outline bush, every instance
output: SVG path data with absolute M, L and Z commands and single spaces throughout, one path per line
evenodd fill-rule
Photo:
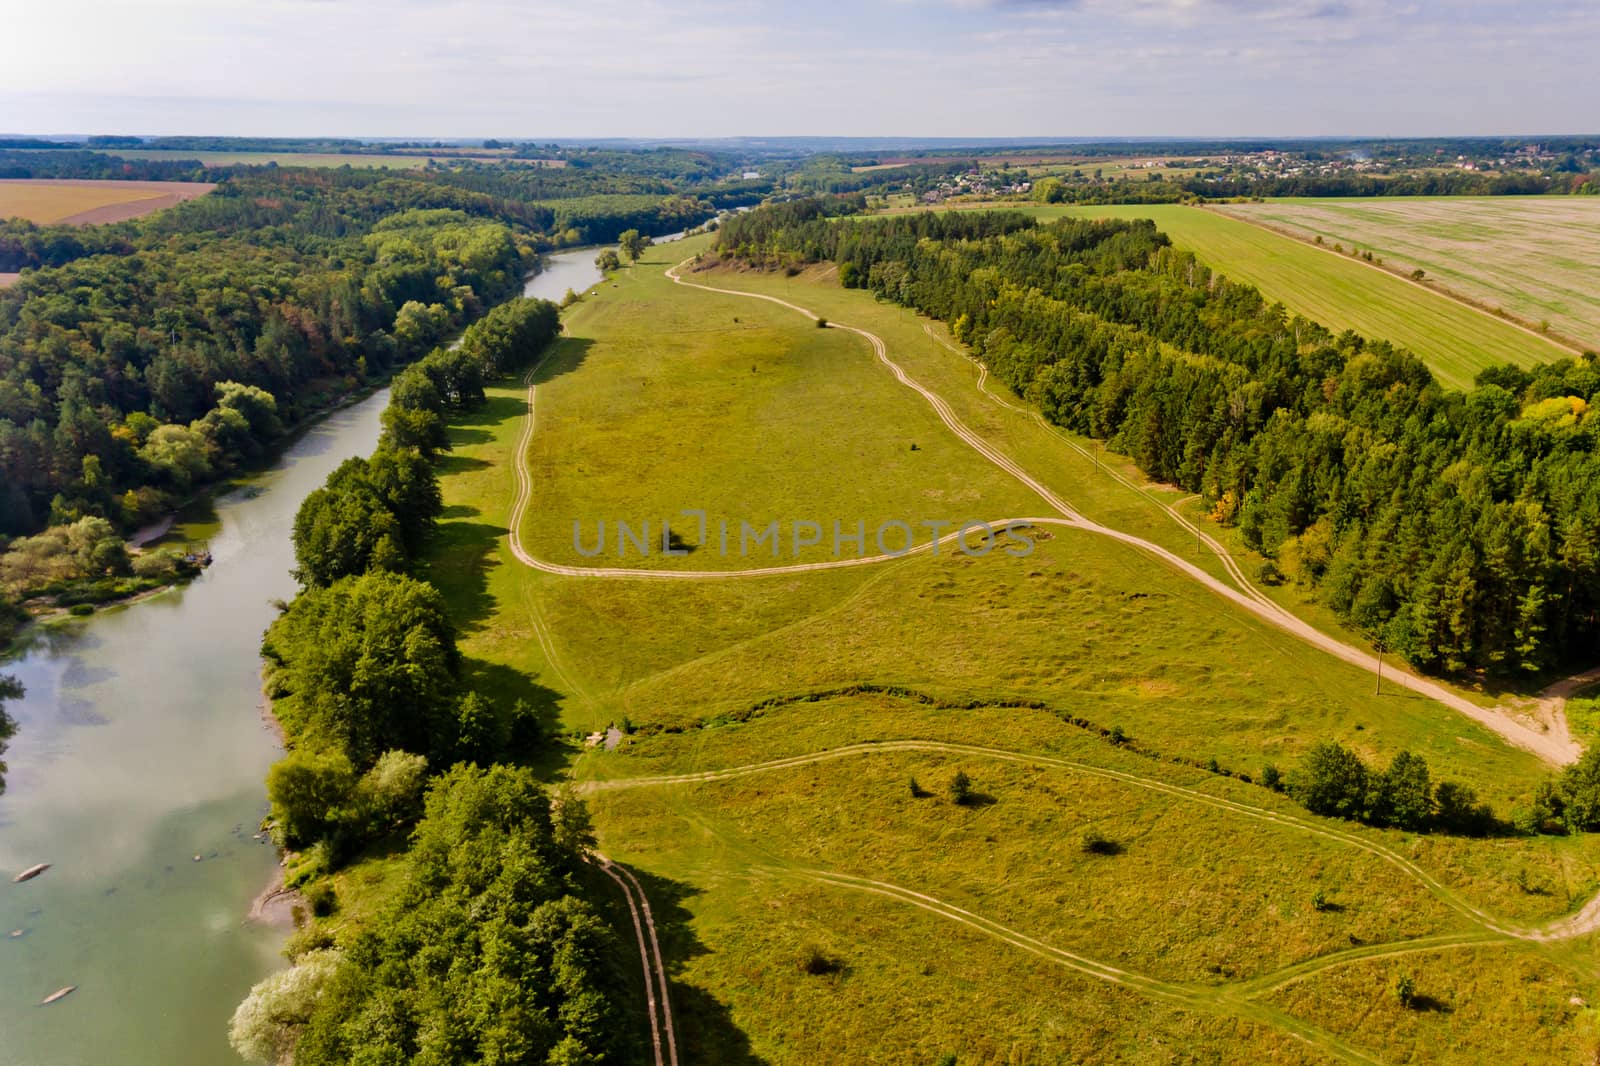
M 337 908 L 337 897 L 334 887 L 327 880 L 319 880 L 306 889 L 304 896 L 311 909 L 312 914 L 318 917 L 327 917 L 334 913 Z
M 958 770 L 950 782 L 950 795 L 952 802 L 958 805 L 967 805 L 971 803 L 974 797 L 970 779 L 964 771 Z
M 1415 978 L 1408 972 L 1399 974 L 1393 985 L 1392 992 L 1396 1000 L 1403 1008 L 1410 1009 L 1415 1005 L 1417 999 Z
M 1283 788 L 1283 780 L 1281 772 L 1275 765 L 1270 763 L 1265 765 L 1262 771 L 1260 782 L 1264 787 L 1276 792 L 1281 792 Z
M 334 829 L 343 815 L 355 784 L 355 775 L 349 760 L 341 753 L 318 753 L 296 749 L 270 768 L 267 779 L 267 791 L 272 803 L 272 816 L 279 828 L 284 846 L 292 848 L 307 845 L 322 839 Z
M 1365 815 L 1368 787 L 1367 768 L 1357 755 L 1337 742 L 1323 742 L 1313 746 L 1289 783 L 1289 792 L 1312 813 L 1359 820 Z

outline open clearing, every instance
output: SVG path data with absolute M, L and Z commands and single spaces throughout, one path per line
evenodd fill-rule
M 601 850 L 636 875 L 660 932 L 681 1061 L 753 1064 L 866 1061 L 925 1066 L 950 1052 L 967 1064 L 1141 1061 L 1478 1061 L 1483 1050 L 1520 1045 L 1566 1062 L 1586 1048 L 1585 1019 L 1566 999 L 1591 993 L 1586 941 L 1530 944 L 1513 935 L 1567 916 L 1600 888 L 1600 849 L 1587 838 L 1476 841 L 1381 832 L 1310 817 L 1279 795 L 1205 766 L 1255 775 L 1266 761 L 1291 767 L 1310 742 L 1333 737 L 1380 761 L 1407 747 L 1425 754 L 1438 776 L 1464 780 L 1504 811 L 1548 773 L 1540 761 L 1433 701 L 1388 688 L 1374 699 L 1371 674 L 1313 648 L 1130 546 L 1077 529 L 1051 529 L 1028 558 L 925 554 L 870 567 L 733 580 L 598 580 L 541 573 L 516 561 L 506 541 L 518 450 L 526 439 L 532 506 L 518 533 L 535 553 L 579 564 L 712 569 L 773 565 L 771 558 L 726 558 L 690 521 L 672 526 L 695 550 L 683 558 L 584 558 L 570 546 L 572 518 L 644 520 L 694 507 L 737 520 L 989 517 L 1040 512 L 1040 498 L 957 439 L 921 396 L 897 382 L 866 341 L 773 304 L 674 285 L 662 271 L 703 245 L 685 242 L 654 249 L 564 313 L 566 332 L 538 371 L 535 430 L 525 439 L 526 389 L 507 381 L 454 430 L 442 471 L 446 511 L 428 568 L 448 600 L 480 691 L 537 706 L 558 735 L 576 738 L 614 722 L 632 731 L 614 753 L 595 748 L 571 761 L 593 807 Z M 839 285 L 823 266 L 794 277 L 716 270 L 690 279 L 777 296 L 882 337 L 891 357 L 969 427 L 1088 517 L 1161 545 L 1226 581 L 1229 567 L 1165 509 L 1187 506 L 1180 492 L 1142 483 L 1122 459 L 1040 425 L 927 321 Z M 1473 989 L 1476 1023 L 1451 1045 L 1448 1016 L 1384 1028 L 1362 1020 L 1390 992 L 1346 977 L 1437 955 L 1446 969 L 1419 971 L 1419 992 L 1451 1004 Z M 1508 960 L 1549 976 L 1503 1002 L 1491 995 Z M 970 775 L 978 802 L 953 804 L 948 785 L 958 768 Z M 1089 830 L 1111 842 L 1105 855 L 1082 849 Z M 618 935 L 634 939 L 620 891 Z M 1115 745 L 1098 731 L 1114 725 L 1132 739 Z
M 1370 250 L 1404 274 L 1418 268 L 1456 293 L 1491 307 L 1499 307 L 1531 323 L 1549 322 L 1551 329 L 1588 347 L 1600 348 L 1600 198 L 1587 196 L 1544 196 L 1536 197 L 1413 197 L 1378 199 L 1290 199 L 1222 206 L 1217 209 L 1243 219 L 1283 227 L 1306 238 Z
M 1526 366 L 1573 355 L 1570 350 L 1506 321 L 1348 256 L 1339 254 L 1208 209 L 1177 205 L 1117 205 L 1113 206 L 1024 208 L 1039 217 L 1081 216 L 1153 219 L 1177 246 L 1193 251 L 1207 264 L 1229 277 L 1255 286 L 1267 297 L 1334 330 L 1351 329 L 1369 338 L 1386 340 L 1409 349 L 1425 361 L 1446 387 L 1469 388 L 1478 370 L 1504 361 Z
M 194 183 L 65 179 L 0 179 L 0 218 L 20 217 L 40 224 L 89 224 L 114 222 L 140 217 L 205 194 L 216 187 L 209 183 Z

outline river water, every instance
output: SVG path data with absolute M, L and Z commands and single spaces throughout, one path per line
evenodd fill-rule
M 281 749 L 260 715 L 259 641 L 275 612 L 272 601 L 293 596 L 291 529 L 299 503 L 343 460 L 375 449 L 387 390 L 321 420 L 292 445 L 275 467 L 217 501 L 205 529 L 214 564 L 188 586 L 78 622 L 27 633 L 21 654 L 0 668 L 24 681 L 27 697 L 8 706 L 21 727 L 8 752 L 7 792 L 0 796 L 0 1062 L 8 1066 L 206 1066 L 239 1062 L 226 1040 L 227 1021 L 251 986 L 281 962 L 283 931 L 245 921 L 250 903 L 272 878 L 278 858 L 270 844 L 252 838 L 267 806 L 262 781 Z M 582 290 L 599 280 L 592 248 L 553 256 L 525 288 L 528 295 L 559 300 L 569 287 Z M 13 875 L 43 861 L 53 864 L 42 876 L 14 885 Z M 78 990 L 50 1007 L 37 1005 L 49 994 L 71 984 Z

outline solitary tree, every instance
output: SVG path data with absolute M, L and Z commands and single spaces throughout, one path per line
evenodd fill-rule
M 630 262 L 636 262 L 646 248 L 651 246 L 652 242 L 648 236 L 643 235 L 636 229 L 629 229 L 619 235 L 619 247 L 623 254 L 627 256 Z
M 621 262 L 616 250 L 607 248 L 601 252 L 595 261 L 596 266 L 603 272 L 615 271 L 620 268 Z
M 969 778 L 964 771 L 958 770 L 952 779 L 950 785 L 950 793 L 952 801 L 958 805 L 966 805 L 970 803 L 973 797 L 972 786 Z

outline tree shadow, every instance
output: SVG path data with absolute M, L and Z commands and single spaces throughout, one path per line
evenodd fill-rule
M 1451 1014 L 1454 1010 L 1447 1004 L 1429 995 L 1415 995 L 1408 1004 L 1409 1009 L 1418 1013 L 1428 1013 Z
M 528 674 L 504 665 L 466 657 L 462 664 L 461 678 L 464 688 L 476 692 L 496 707 L 508 711 L 520 701 L 531 714 L 531 718 L 512 739 L 512 758 L 520 764 L 528 766 L 546 778 L 552 778 L 564 771 L 579 752 L 563 740 L 560 731 L 560 710 L 563 694 L 540 683 Z
M 434 460 L 435 471 L 441 479 L 457 474 L 484 469 L 491 465 L 488 461 L 476 458 L 462 456 L 448 452 L 437 454 Z
M 493 435 L 487 430 L 476 428 L 458 419 L 454 419 L 449 430 L 449 437 L 452 448 L 459 447 L 463 445 L 483 444 L 493 439 Z M 497 401 L 486 401 L 484 406 L 488 407 Z
M 533 385 L 543 384 L 575 371 L 585 362 L 595 342 L 586 337 L 562 336 L 554 342 L 555 346 L 533 378 Z M 526 410 L 518 400 L 519 409 Z
M 461 633 L 480 631 L 497 610 L 498 602 L 489 590 L 489 576 L 492 569 L 501 565 L 498 555 L 498 544 L 508 531 L 502 524 L 458 520 L 439 523 L 428 544 L 426 567 L 428 577 L 439 590 L 445 601 L 450 618 Z
M 675 979 L 688 961 L 709 952 L 690 926 L 691 915 L 683 902 L 698 892 L 697 888 L 629 866 L 647 896 L 668 975 L 668 992 L 680 1061 L 687 1063 L 717 1063 L 726 1066 L 768 1066 L 768 1062 L 753 1052 L 747 1035 L 735 1025 L 728 1007 L 703 990 Z M 624 973 L 634 994 L 632 1018 L 640 1040 L 641 1055 L 628 1061 L 648 1062 L 649 1028 L 643 988 L 644 977 L 634 936 L 632 918 L 617 886 L 597 870 L 590 869 L 588 874 L 595 891 L 589 898 L 603 905 L 620 942 Z

